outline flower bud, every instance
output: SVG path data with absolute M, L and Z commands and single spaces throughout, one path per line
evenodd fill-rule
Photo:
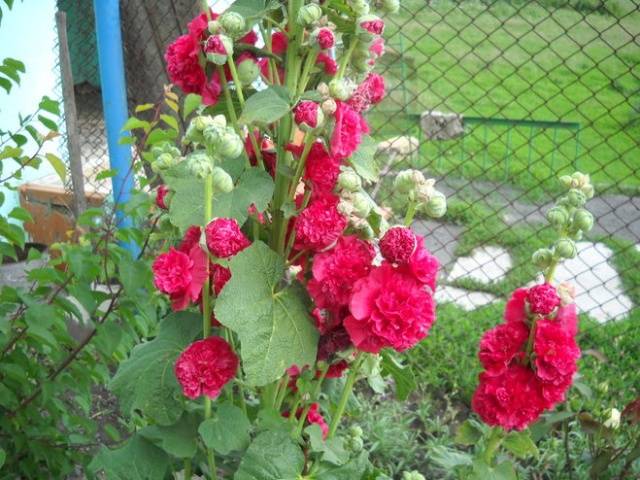
M 436 190 L 435 190 L 433 194 L 429 200 L 425 203 L 424 203 L 422 208 L 424 212 L 428 215 L 433 218 L 438 218 L 442 217 L 446 213 L 447 205 L 446 198 L 444 194 Z
M 217 146 L 216 152 L 225 159 L 235 159 L 241 154 L 244 148 L 244 144 L 241 138 L 231 127 L 227 127 L 224 131 Z
M 560 257 L 570 259 L 574 258 L 577 254 L 577 250 L 574 241 L 570 239 L 565 238 L 561 238 L 555 243 L 554 247 L 555 251 Z
M 192 153 L 186 159 L 188 168 L 190 172 L 194 175 L 199 178 L 204 178 L 211 174 L 213 169 L 213 159 L 204 151 L 200 150 Z
M 400 171 L 394 180 L 394 189 L 402 194 L 407 194 L 414 190 L 418 184 L 423 184 L 426 180 L 421 171 L 410 169 L 406 170 Z
M 382 0 L 382 8 L 383 12 L 393 14 L 391 13 L 395 13 L 399 12 L 400 4 L 399 0 Z
M 365 15 L 369 13 L 370 9 L 369 3 L 365 0 L 350 0 L 348 3 L 356 15 L 361 15 L 359 16 Z
M 549 222 L 555 227 L 559 228 L 564 227 L 567 223 L 569 219 L 569 214 L 565 208 L 561 206 L 554 206 L 547 212 L 546 217 Z
M 375 15 L 364 15 L 357 19 L 357 23 L 361 31 L 369 33 L 371 35 L 382 35 L 384 28 L 384 21 Z
M 542 248 L 535 251 L 532 256 L 532 263 L 541 270 L 547 268 L 551 263 L 553 259 L 553 252 L 546 248 Z
M 582 207 L 586 202 L 586 197 L 584 193 L 580 190 L 576 189 L 571 189 L 567 195 L 568 200 L 571 205 L 577 207 Z
M 589 184 L 582 186 L 581 189 L 580 189 L 587 199 L 589 199 L 593 198 L 595 192 L 594 187 L 590 184 Z
M 259 67 L 253 59 L 247 58 L 239 63 L 237 67 L 238 78 L 243 86 L 250 86 L 259 77 L 261 72 Z
M 407 471 L 403 472 L 402 480 L 425 480 L 425 478 L 422 474 L 415 470 L 408 472 Z
M 573 222 L 574 226 L 580 230 L 586 232 L 590 230 L 593 226 L 594 222 L 594 218 L 592 214 L 588 211 L 584 209 L 579 209 L 574 213 Z
M 362 185 L 361 178 L 354 170 L 350 168 L 346 168 L 339 174 L 337 183 L 340 188 L 349 192 L 356 192 L 362 189 Z
M 202 135 L 205 143 L 210 146 L 217 146 L 221 140 L 222 136 L 226 129 L 226 127 L 221 127 L 214 125 L 208 125 L 203 131 Z
M 353 438 L 358 438 L 363 436 L 363 431 L 361 427 L 357 425 L 352 425 L 348 430 L 348 435 Z
M 615 429 L 619 428 L 621 419 L 621 413 L 618 409 L 614 408 L 612 408 L 610 412 L 609 417 L 604 423 L 603 425 L 608 428 Z
M 568 175 L 564 175 L 559 178 L 561 185 L 567 189 L 570 189 L 572 185 L 572 177 Z
M 227 193 L 233 190 L 234 186 L 232 177 L 223 169 L 219 166 L 215 166 L 212 171 L 212 178 L 214 189 L 222 192 Z
M 330 91 L 328 85 L 324 82 L 320 82 L 316 88 L 316 91 L 323 97 L 327 97 L 330 95 Z
M 324 114 L 329 115 L 333 115 L 337 109 L 337 104 L 334 99 L 330 98 L 328 99 L 323 101 L 321 105 L 322 110 Z
M 220 24 L 225 32 L 232 38 L 235 39 L 240 38 L 246 30 L 246 23 L 244 17 L 240 14 L 236 12 L 232 11 L 228 11 L 223 14 L 219 19 Z
M 215 20 L 212 20 L 208 22 L 208 26 L 207 27 L 209 32 L 213 35 L 220 33 L 221 29 L 221 26 L 219 21 Z
M 362 451 L 364 444 L 362 437 L 347 437 L 345 444 L 345 448 L 350 452 L 356 454 Z
M 312 131 L 322 126 L 324 122 L 324 115 L 319 105 L 312 101 L 300 101 L 293 110 L 295 123 L 304 131 Z
M 322 16 L 322 10 L 320 6 L 316 4 L 311 3 L 304 6 L 298 11 L 297 22 L 299 25 L 306 26 L 310 25 L 318 21 Z
M 331 49 L 335 44 L 335 34 L 330 28 L 326 27 L 321 27 L 314 30 L 311 35 L 311 40 L 312 44 L 316 44 L 322 50 Z
M 233 43 L 230 37 L 223 34 L 217 34 L 215 35 L 211 35 L 207 40 L 204 49 L 208 60 L 217 65 L 223 65 L 227 63 L 228 57 L 233 54 Z
M 158 173 L 171 168 L 179 163 L 181 157 L 179 149 L 169 142 L 164 142 L 154 146 L 151 150 L 151 152 L 153 159 L 151 163 L 151 167 L 154 172 Z
M 351 201 L 353 205 L 354 209 L 354 214 L 361 218 L 366 218 L 369 214 L 373 206 L 371 201 L 367 194 L 361 191 L 351 193 Z
M 329 84 L 329 91 L 331 96 L 340 100 L 345 101 L 349 99 L 352 95 L 357 87 L 354 82 L 348 79 L 339 79 L 337 78 L 332 80 Z

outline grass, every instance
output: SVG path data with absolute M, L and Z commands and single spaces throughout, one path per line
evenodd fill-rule
M 379 138 L 404 132 L 417 135 L 417 121 L 414 115 L 428 109 L 460 113 L 469 116 L 546 121 L 578 122 L 581 126 L 578 146 L 574 131 L 523 127 L 476 127 L 466 135 L 465 141 L 422 142 L 419 166 L 440 173 L 516 184 L 536 197 L 544 188 L 554 190 L 556 174 L 571 171 L 577 166 L 592 175 L 596 182 L 616 190 L 636 192 L 640 189 L 638 165 L 640 129 L 640 47 L 633 37 L 640 34 L 640 9 L 631 2 L 607 2 L 617 15 L 604 15 L 598 12 L 598 2 L 585 2 L 584 11 L 544 6 L 559 2 L 521 2 L 433 1 L 427 8 L 422 0 L 406 0 L 400 14 L 388 18 L 386 35 L 392 51 L 382 69 L 393 87 L 402 84 L 369 117 L 375 134 Z M 403 63 L 394 55 L 401 40 L 404 46 Z

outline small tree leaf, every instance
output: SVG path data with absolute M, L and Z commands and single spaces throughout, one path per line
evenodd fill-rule
M 45 154 L 45 157 L 48 161 L 59 177 L 63 183 L 65 182 L 67 170 L 66 171 L 66 166 L 62 160 L 51 152 Z
M 183 118 L 185 119 L 195 110 L 202 104 L 202 97 L 199 95 L 194 93 L 190 93 L 184 98 L 183 113 Z

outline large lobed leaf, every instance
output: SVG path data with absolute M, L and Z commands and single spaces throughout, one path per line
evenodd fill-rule
M 122 410 L 129 414 L 136 410 L 144 411 L 145 416 L 159 425 L 173 425 L 183 413 L 180 388 L 174 374 L 173 368 L 176 359 L 183 349 L 194 340 L 201 328 L 201 316 L 187 312 L 179 312 L 169 316 L 161 323 L 158 335 L 153 340 L 135 347 L 130 357 L 122 363 L 110 384 L 110 389 L 118 396 Z
M 298 283 L 279 290 L 277 289 L 285 271 L 283 259 L 262 242 L 256 241 L 248 248 L 234 257 L 230 263 L 232 277 L 217 299 L 215 313 L 217 318 L 221 323 L 237 333 L 241 342 L 241 355 L 247 383 L 254 386 L 262 386 L 280 378 L 286 369 L 294 364 L 299 366 L 310 365 L 315 361 L 318 339 L 318 334 L 309 317 L 306 294 Z
M 288 433 L 280 431 L 267 431 L 258 435 L 251 444 L 243 457 L 238 470 L 234 476 L 234 480 L 295 480 L 299 478 L 305 462 L 304 456 L 299 446 L 293 441 Z
M 133 435 L 122 447 L 113 450 L 103 447 L 88 466 L 89 471 L 95 476 L 98 472 L 104 472 L 104 478 L 111 480 L 154 480 L 164 478 L 171 460 L 165 452 L 147 440 L 138 435 Z

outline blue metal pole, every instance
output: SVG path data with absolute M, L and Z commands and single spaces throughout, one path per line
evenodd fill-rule
M 119 143 L 119 138 L 124 134 L 121 130 L 128 117 L 124 66 L 120 19 L 119 0 L 93 0 L 94 8 L 103 110 L 106 128 L 108 149 L 110 160 L 110 167 L 116 172 L 112 179 L 113 195 L 116 212 L 117 227 L 124 228 L 133 226 L 133 220 L 125 214 L 120 207 L 129 201 L 134 185 L 134 177 L 131 162 L 131 149 L 129 145 L 123 145 Z M 133 256 L 137 256 L 139 248 L 134 242 L 123 244 L 129 250 Z

